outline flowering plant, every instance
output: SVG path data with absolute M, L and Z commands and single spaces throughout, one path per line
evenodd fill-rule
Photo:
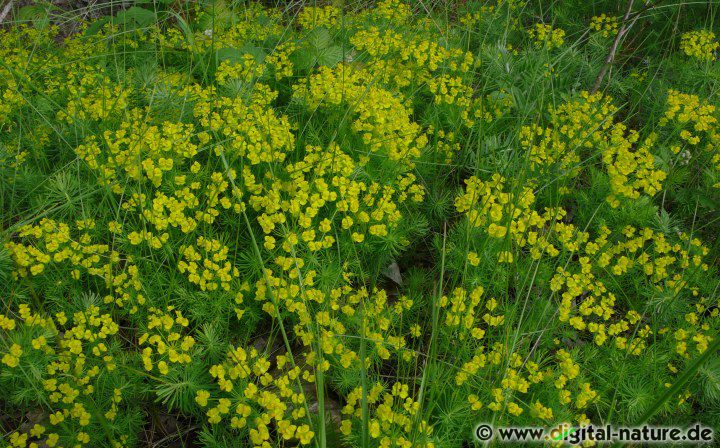
M 667 420 L 720 426 L 719 296 L 720 117 L 715 96 L 719 80 L 716 31 L 696 27 L 718 12 L 687 5 L 672 22 L 686 33 L 658 43 L 662 28 L 646 10 L 617 11 L 616 2 L 560 2 L 551 11 L 527 1 L 455 2 L 451 11 L 398 0 L 383 0 L 357 11 L 339 1 L 282 8 L 242 2 L 138 4 L 112 16 L 83 21 L 69 31 L 53 10 L 47 20 L 13 21 L 0 30 L 0 386 L 0 447 L 173 446 L 182 443 L 204 446 L 462 447 L 472 443 L 474 425 L 483 421 L 522 426 L 613 421 L 629 425 Z M 636 21 L 649 20 L 622 53 L 611 49 Z

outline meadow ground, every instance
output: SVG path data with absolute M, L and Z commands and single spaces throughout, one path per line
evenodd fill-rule
M 466 447 L 478 445 L 476 425 L 553 427 L 559 424 L 635 426 L 647 423 L 684 428 L 696 422 L 720 432 L 720 114 L 719 13 L 718 2 L 563 0 L 318 2 L 173 1 L 74 4 L 6 3 L 0 25 L 0 416 L 0 447 L 284 447 Z

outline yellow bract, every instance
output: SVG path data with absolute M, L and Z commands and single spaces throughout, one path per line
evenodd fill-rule
M 536 48 L 544 48 L 551 49 L 561 47 L 564 43 L 565 31 L 558 28 L 554 28 L 550 25 L 541 23 L 538 23 L 527 31 L 533 41 Z
M 618 18 L 613 16 L 609 16 L 603 13 L 602 15 L 591 17 L 590 29 L 607 38 L 613 36 L 617 33 L 618 29 Z
M 685 32 L 681 37 L 680 47 L 686 55 L 704 61 L 714 61 L 716 58 L 715 52 L 720 48 L 720 42 L 717 41 L 714 33 L 708 30 L 696 30 L 698 31 Z

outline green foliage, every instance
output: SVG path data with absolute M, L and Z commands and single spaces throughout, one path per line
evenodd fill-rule
M 718 6 L 710 3 L 500 0 L 495 2 L 312 2 L 270 5 L 241 1 L 177 2 L 164 0 L 90 8 L 81 15 L 48 4 L 18 7 L 0 34 L 0 385 L 0 446 L 169 446 L 181 440 L 192 446 L 471 447 L 475 425 L 638 424 L 720 426 L 720 258 L 720 146 Z

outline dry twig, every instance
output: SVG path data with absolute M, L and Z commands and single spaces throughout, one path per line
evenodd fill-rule
M 598 91 L 608 71 L 612 65 L 622 40 L 628 32 L 635 24 L 641 15 L 643 13 L 652 7 L 652 3 L 648 0 L 645 3 L 643 9 L 635 14 L 631 20 L 630 17 L 632 12 L 634 0 L 630 0 L 628 6 L 627 10 L 622 20 L 621 26 L 616 36 L 604 63 L 597 77 L 591 90 L 591 94 Z
M 13 0 L 10 0 L 6 6 L 5 4 L 5 6 L 0 13 L 0 23 L 1 25 L 11 10 L 13 5 Z

